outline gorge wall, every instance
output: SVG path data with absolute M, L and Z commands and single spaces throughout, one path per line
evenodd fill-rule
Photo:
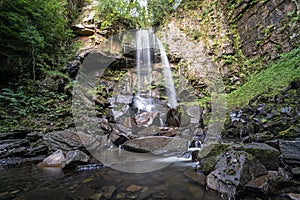
M 259 55 L 265 55 L 269 59 L 274 59 L 278 57 L 280 53 L 290 51 L 294 46 L 299 45 L 300 37 L 300 27 L 299 23 L 300 17 L 300 3 L 296 0 L 266 0 L 262 1 L 250 0 L 243 0 L 236 2 L 230 1 L 226 2 L 227 8 L 232 9 L 227 12 L 227 16 L 230 22 L 235 25 L 241 40 L 241 47 L 244 54 L 248 57 Z

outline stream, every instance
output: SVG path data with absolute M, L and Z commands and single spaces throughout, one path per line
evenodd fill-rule
M 194 170 L 195 162 L 187 161 L 178 161 L 160 170 L 148 173 L 127 173 L 119 171 L 106 167 L 95 170 L 78 171 L 63 171 L 58 168 L 46 168 L 40 169 L 33 165 L 19 167 L 0 170 L 0 175 L 1 179 L 0 186 L 0 199 L 41 199 L 45 200 L 50 199 L 62 200 L 69 199 L 100 199 L 99 196 L 105 199 L 195 199 L 216 200 L 221 199 L 217 193 L 207 189 L 198 183 L 189 178 L 189 174 L 197 174 Z

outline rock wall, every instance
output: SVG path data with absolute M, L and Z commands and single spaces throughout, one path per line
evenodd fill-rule
M 267 59 L 274 59 L 278 57 L 280 53 L 289 51 L 294 47 L 300 44 L 300 27 L 299 23 L 300 17 L 300 4 L 298 0 L 266 0 L 262 1 L 252 0 L 243 0 L 238 3 L 228 0 L 226 7 L 228 8 L 227 13 L 229 21 L 235 25 L 239 34 L 242 43 L 241 46 L 243 53 L 248 57 L 252 57 L 258 55 L 263 55 L 267 56 Z

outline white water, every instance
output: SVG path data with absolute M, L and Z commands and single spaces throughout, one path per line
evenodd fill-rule
M 161 62 L 164 70 L 164 81 L 166 89 L 166 94 L 168 99 L 168 103 L 169 107 L 174 108 L 178 106 L 178 103 L 173 79 L 168 58 L 167 57 L 165 49 L 163 45 L 158 38 L 154 34 L 152 29 L 141 29 L 136 32 L 136 56 L 137 78 L 137 96 L 140 96 L 141 94 L 148 95 L 151 99 L 151 92 L 152 74 L 151 74 L 153 66 L 153 61 L 151 58 L 151 51 L 154 51 L 156 48 L 156 44 L 158 44 L 159 52 L 160 50 Z

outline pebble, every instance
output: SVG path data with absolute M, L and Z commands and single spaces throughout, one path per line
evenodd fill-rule
M 131 185 L 125 190 L 128 192 L 135 192 L 140 191 L 143 187 L 132 184 L 133 185 Z

